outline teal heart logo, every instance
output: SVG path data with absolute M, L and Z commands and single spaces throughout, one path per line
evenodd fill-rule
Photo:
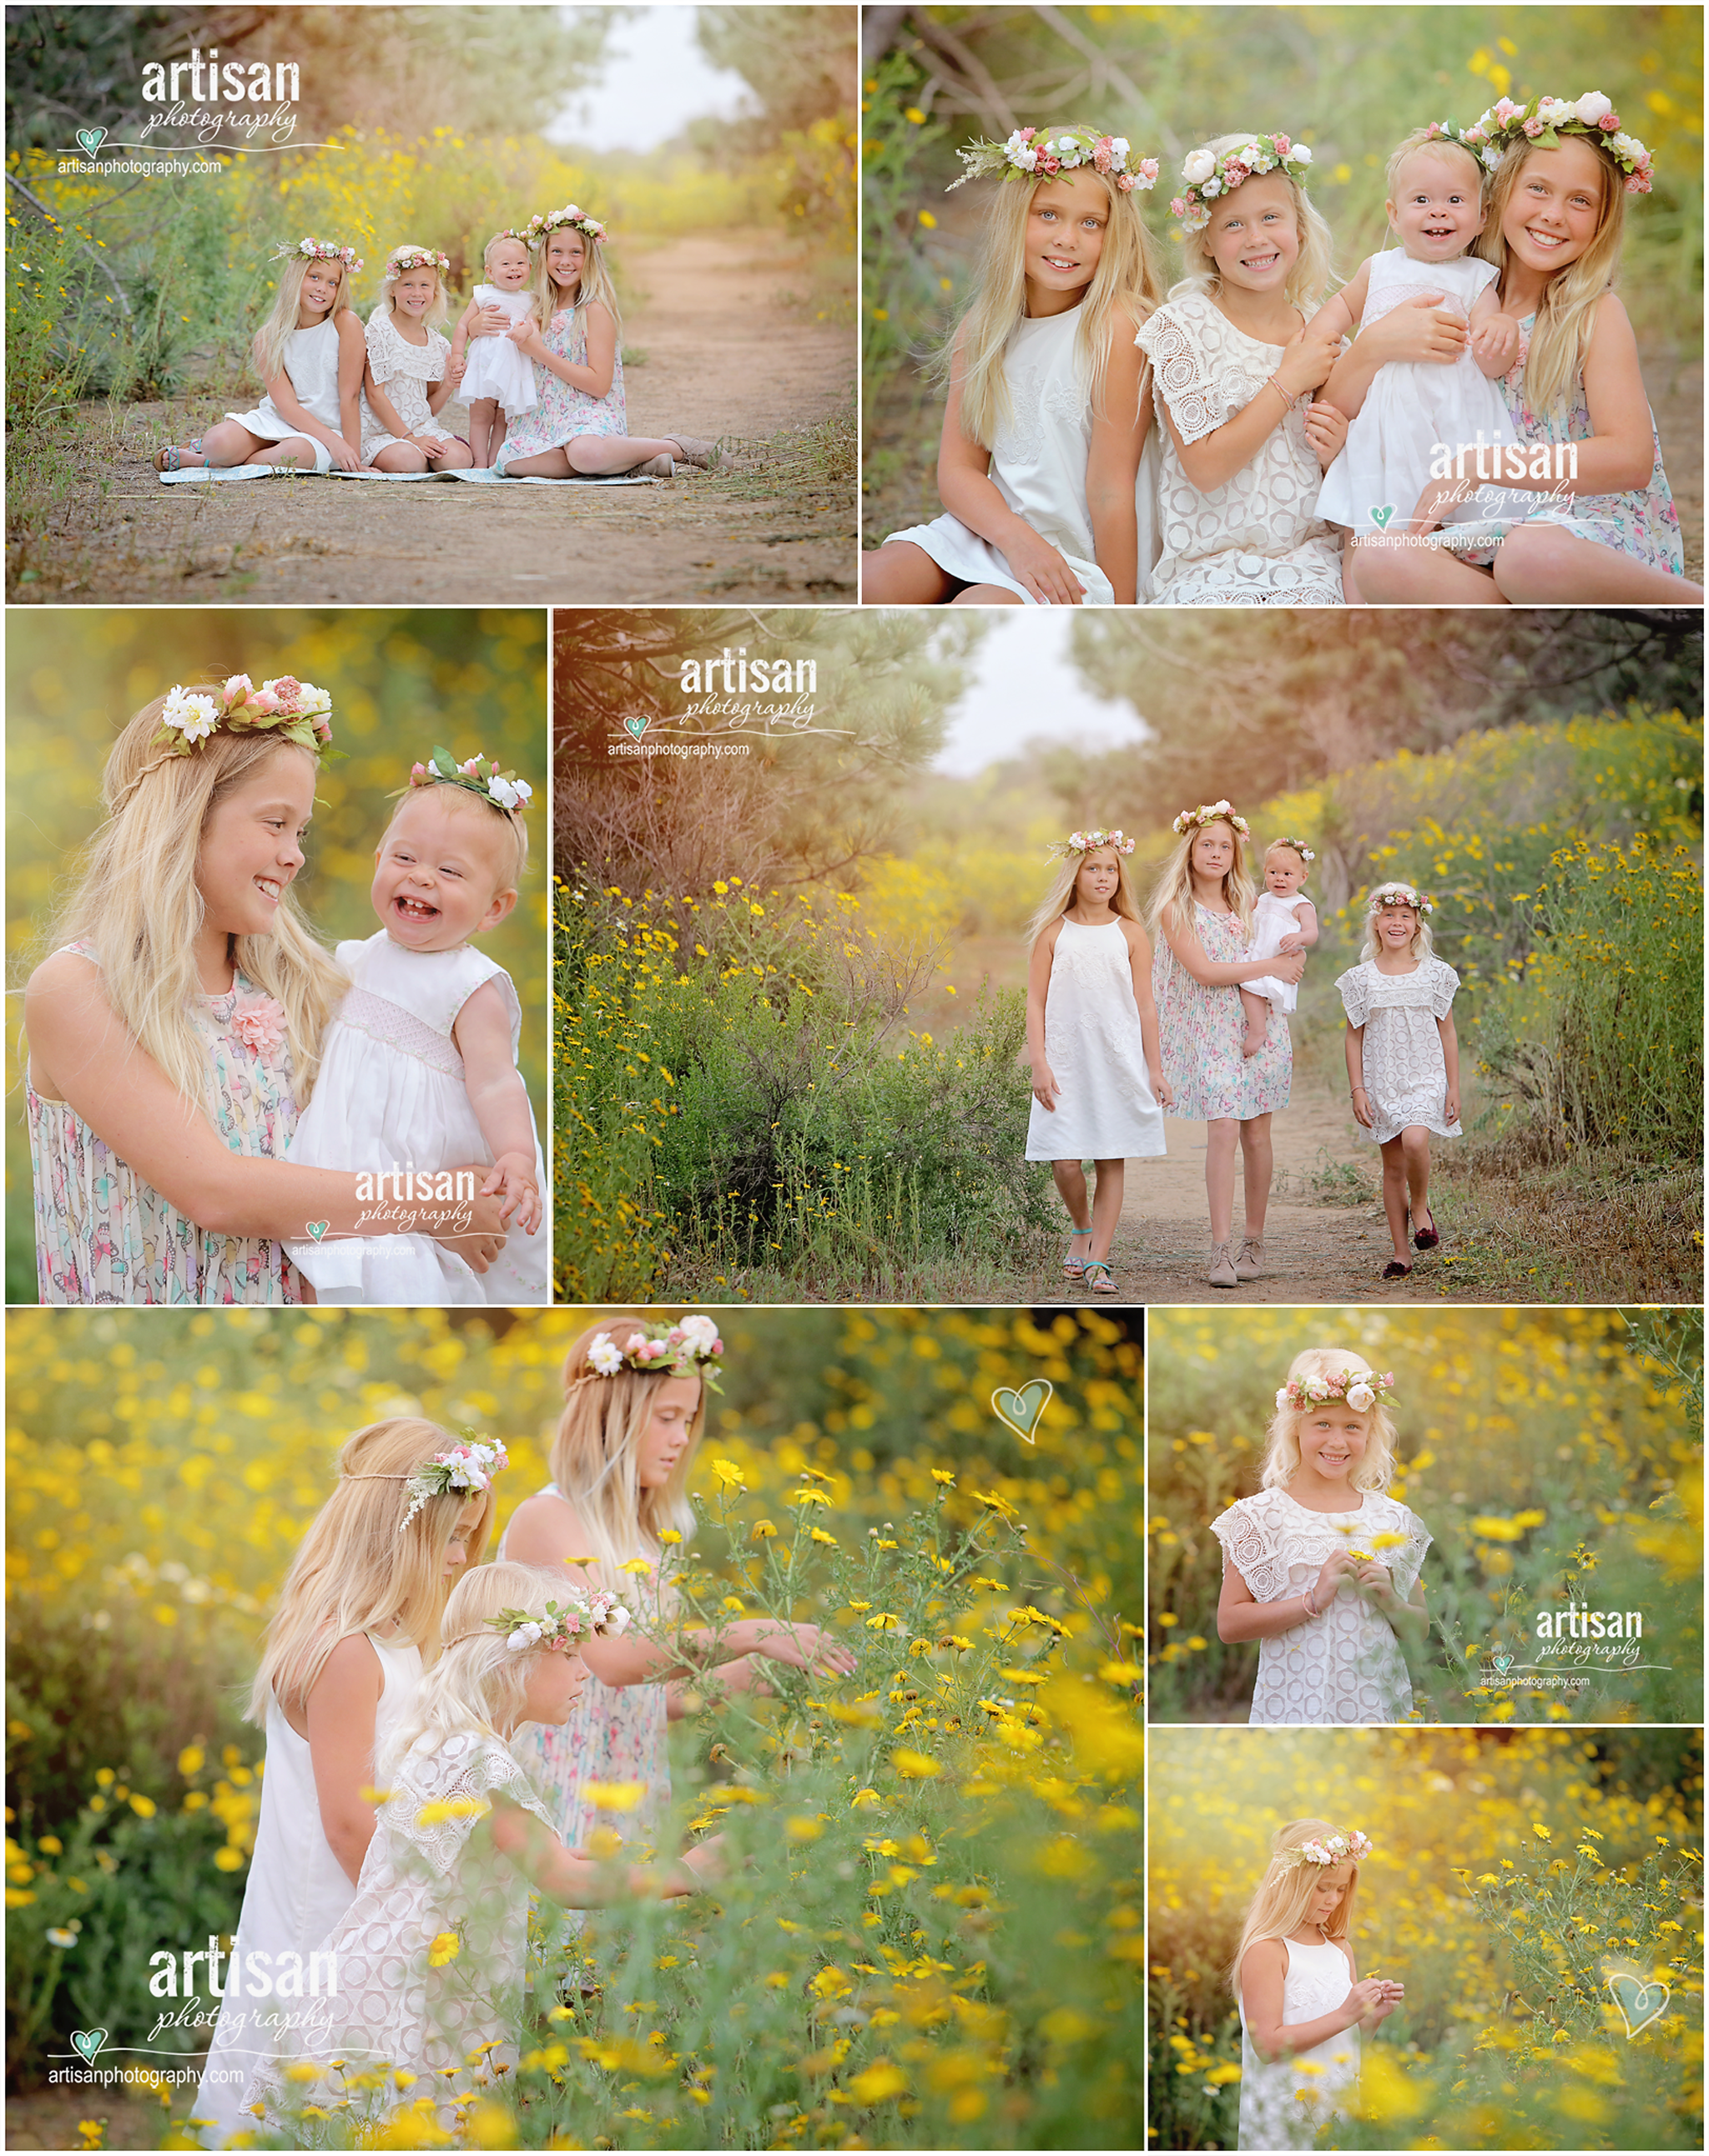
M 1055 1389 L 1050 1381 L 1034 1378 L 1018 1391 L 1000 1387 L 991 1395 L 991 1405 L 998 1419 L 1030 1445 L 1035 1442 L 1035 1433 L 1044 1409 Z
M 1513 1659 L 1511 1654 L 1503 1652 L 1495 1654 L 1491 1657 L 1498 1675 L 1505 1676 L 1512 1665 Z
M 648 716 L 626 718 L 623 722 L 625 729 L 634 739 L 639 740 L 644 732 L 650 721 Z
M 1646 1983 L 1632 1974 L 1621 1973 L 1605 1980 L 1624 2020 L 1629 2038 L 1635 2036 L 1661 2015 L 1671 1995 L 1671 1987 L 1660 1979 Z
M 1394 505 L 1372 506 L 1370 511 L 1371 517 L 1379 530 L 1386 530 L 1388 525 L 1396 513 Z
M 76 139 L 87 157 L 94 158 L 109 131 L 101 127 L 76 130 Z
M 324 1238 L 330 1227 L 330 1222 L 326 1220 L 306 1223 L 308 1233 L 311 1239 L 317 1243 Z
M 71 2041 L 74 2048 L 87 2064 L 91 2063 L 107 2039 L 109 2032 L 105 2028 L 90 2030 L 77 2030 L 71 2033 Z

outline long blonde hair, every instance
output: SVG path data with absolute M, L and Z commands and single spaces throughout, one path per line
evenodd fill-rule
M 1523 390 L 1526 404 L 1538 414 L 1562 413 L 1582 372 L 1594 334 L 1597 306 L 1615 283 L 1623 238 L 1625 195 L 1624 175 L 1610 152 L 1591 137 L 1574 135 L 1563 139 L 1584 141 L 1593 151 L 1603 177 L 1603 200 L 1597 230 L 1585 252 L 1551 278 L 1538 303 L 1525 364 Z M 1522 139 L 1509 147 L 1490 179 L 1486 223 L 1473 250 L 1498 268 L 1497 292 L 1505 280 L 1510 257 L 1501 228 L 1511 192 L 1538 145 Z
M 479 1502 L 480 1517 L 466 1544 L 468 1568 L 478 1566 L 494 1515 L 494 1495 L 451 1490 L 428 1499 L 401 1527 L 412 1503 L 408 1487 L 411 1476 L 457 1440 L 436 1424 L 408 1415 L 372 1424 L 350 1436 L 338 1454 L 339 1482 L 308 1530 L 287 1573 L 265 1642 L 248 1712 L 249 1719 L 264 1725 L 269 1698 L 306 1700 L 333 1648 L 346 1636 L 392 1625 L 394 1617 L 429 1661 L 437 1650 L 440 1614 L 445 1602 L 444 1553 L 466 1506 Z
M 1261 1487 L 1286 1489 L 1301 1466 L 1298 1428 L 1312 1409 L 1278 1406 L 1267 1429 L 1268 1447 L 1261 1476 Z M 1353 1488 L 1376 1492 L 1384 1489 L 1393 1475 L 1396 1428 L 1388 1408 L 1378 1400 L 1368 1411 L 1370 1433 L 1364 1455 L 1347 1476 Z M 1287 1373 L 1288 1378 L 1338 1376 L 1351 1373 L 1369 1375 L 1372 1366 L 1357 1352 L 1336 1348 L 1305 1348 L 1294 1357 Z
M 534 1655 L 562 1650 L 509 1648 L 506 1634 L 490 1624 L 506 1609 L 523 1609 L 531 1617 L 545 1618 L 547 1601 L 563 1599 L 567 1584 L 561 1568 L 535 1567 L 501 1559 L 477 1568 L 472 1563 L 453 1587 L 439 1623 L 438 1657 L 423 1676 L 412 1709 L 396 1728 L 375 1768 L 387 1777 L 407 1752 L 424 1736 L 440 1742 L 456 1733 L 478 1732 L 508 1742 L 503 1726 L 515 1723 L 523 1711 L 528 1672 Z
M 667 1614 L 675 1600 L 667 1576 L 674 1566 L 659 1532 L 670 1528 L 685 1539 L 694 1531 L 695 1516 L 686 1494 L 690 1467 L 705 1427 L 706 1386 L 688 1424 L 689 1440 L 665 1486 L 644 1491 L 638 1476 L 637 1445 L 651 1417 L 656 1389 L 669 1370 L 643 1373 L 625 1365 L 612 1376 L 600 1376 L 588 1363 L 588 1349 L 603 1334 L 621 1348 L 644 1331 L 639 1319 L 621 1315 L 588 1327 L 574 1342 L 566 1358 L 563 1374 L 566 1403 L 548 1457 L 553 1482 L 585 1528 L 593 1563 L 578 1575 L 618 1593 L 640 1613 Z M 651 1587 L 618 1568 L 636 1556 L 652 1565 Z
M 1376 902 L 1383 893 L 1401 891 L 1406 886 L 1393 882 L 1376 886 L 1368 898 L 1364 937 L 1360 955 L 1362 963 L 1377 960 L 1383 948 L 1378 933 L 1378 924 L 1381 910 Z M 1433 939 L 1427 916 L 1420 908 L 1414 908 L 1415 930 L 1408 947 L 1411 956 L 1421 962 L 1433 955 Z
M 1308 301 L 1321 300 L 1333 274 L 1333 239 L 1327 224 L 1298 180 L 1279 164 L 1271 172 L 1255 177 L 1281 177 L 1286 183 L 1293 200 L 1301 248 L 1283 290 L 1288 305 L 1302 308 Z M 1209 223 L 1197 231 L 1184 234 L 1182 244 L 1183 275 L 1169 290 L 1170 300 L 1198 292 L 1214 299 L 1222 289 L 1222 275 L 1211 254 Z M 1218 158 L 1255 137 L 1249 132 L 1224 135 L 1202 146 Z M 1216 199 L 1212 219 L 1227 200 L 1225 196 Z
M 192 1008 L 202 993 L 194 952 L 206 906 L 195 880 L 202 840 L 212 813 L 230 791 L 274 755 L 308 756 L 309 752 L 264 733 L 214 733 L 185 756 L 152 747 L 166 696 L 146 703 L 126 724 L 109 754 L 101 784 L 107 819 L 90 844 L 77 885 L 49 940 L 50 949 L 75 942 L 87 945 L 100 971 L 103 993 L 116 1016 L 193 1110 L 208 1099 L 211 1074 L 206 1044 L 192 1022 Z M 271 935 L 235 937 L 233 954 L 238 970 L 283 1006 L 291 1051 L 295 1096 L 300 1107 L 312 1093 L 323 1032 L 349 984 L 297 910 L 290 886 L 280 896 Z M 220 700 L 218 685 L 201 685 L 195 691 Z
M 996 184 L 971 296 L 957 322 L 935 354 L 927 372 L 940 388 L 960 382 L 960 427 L 965 437 L 988 450 L 1013 411 L 1003 364 L 1007 341 L 1025 315 L 1024 249 L 1028 217 L 1041 177 L 1035 184 Z M 1077 367 L 1094 412 L 1103 414 L 1108 351 L 1121 315 L 1142 325 L 1162 300 L 1162 283 L 1152 242 L 1140 212 L 1137 192 L 1110 188 L 1098 173 L 1083 168 L 1054 177 L 1078 182 L 1083 178 L 1103 188 L 1109 203 L 1109 217 L 1097 269 L 1079 305 L 1075 348 Z
M 286 342 L 300 326 L 300 295 L 305 275 L 311 267 L 325 270 L 336 265 L 339 276 L 338 290 L 323 321 L 335 321 L 341 312 L 350 310 L 348 266 L 339 258 L 310 258 L 295 255 L 285 259 L 280 275 L 274 305 L 259 329 L 254 342 L 254 356 L 264 388 L 283 369 Z
M 1252 1899 L 1234 1954 L 1227 1969 L 1227 1981 L 1237 2000 L 1241 1997 L 1240 1971 L 1245 1957 L 1250 1946 L 1266 1938 L 1285 1939 L 1299 1928 L 1317 1891 L 1318 1866 L 1308 1861 L 1287 1865 L 1279 1860 L 1310 1840 L 1322 1840 L 1340 1830 L 1322 1819 L 1311 1818 L 1288 1822 L 1273 1836 L 1271 1861 Z M 1333 1939 L 1348 1938 L 1358 1882 L 1358 1861 L 1348 1857 L 1353 1870 L 1345 1891 L 1322 1928 Z
M 554 315 L 567 307 L 579 318 L 590 304 L 599 304 L 611 314 L 621 342 L 622 319 L 613 276 L 605 254 L 603 239 L 595 239 L 577 228 L 568 228 L 576 230 L 583 247 L 582 265 L 573 300 L 566 300 L 552 279 L 547 258 L 552 234 L 544 234 L 539 244 L 539 255 L 531 290 L 536 302 L 542 328 L 549 327 Z
M 1109 902 L 1114 914 L 1142 926 L 1142 915 L 1124 855 L 1115 848 L 1101 848 L 1066 855 L 1059 864 L 1050 890 L 1032 918 L 1028 932 L 1029 943 L 1034 942 L 1047 927 L 1073 908 L 1079 872 L 1091 850 L 1114 852 L 1118 875 L 1118 885 Z
M 1193 825 L 1178 840 L 1164 863 L 1145 913 L 1145 921 L 1155 937 L 1163 936 L 1167 928 L 1179 928 L 1192 924 L 1193 898 L 1190 867 L 1192 847 L 1200 831 L 1211 825 Z M 1222 880 L 1223 895 L 1230 909 L 1237 914 L 1244 932 L 1250 934 L 1256 889 L 1246 865 L 1245 840 L 1227 818 L 1219 817 L 1211 820 L 1227 824 L 1234 844 L 1233 859 Z

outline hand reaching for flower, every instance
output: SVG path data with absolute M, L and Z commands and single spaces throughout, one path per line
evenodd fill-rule
M 854 1673 L 857 1662 L 853 1653 L 824 1629 L 807 1623 L 788 1626 L 762 1620 L 746 1620 L 731 1628 L 730 1637 L 740 1637 L 742 1652 L 757 1655 L 809 1672 L 815 1670 L 845 1676 Z

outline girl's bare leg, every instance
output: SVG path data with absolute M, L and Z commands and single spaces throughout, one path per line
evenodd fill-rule
M 860 572 L 861 597 L 866 603 L 915 605 L 947 603 L 962 588 L 958 581 L 945 572 L 926 551 L 910 541 L 891 540 L 861 556 Z
M 1494 567 L 1495 580 L 1510 603 L 1517 604 L 1592 604 L 1626 602 L 1643 603 L 1701 606 L 1705 599 L 1704 587 L 1644 562 L 1617 549 L 1571 534 L 1558 526 L 1535 523 L 1514 531 L 1499 548 Z
M 1240 1126 L 1234 1118 L 1218 1118 L 1207 1125 L 1206 1181 L 1212 1245 L 1221 1245 L 1231 1240 L 1234 1158 Z
M 1242 987 L 1239 991 L 1245 1020 L 1243 1054 L 1249 1058 L 1257 1054 L 1262 1047 L 1265 1039 L 1270 1005 L 1267 998 Z
M 1383 1142 L 1380 1148 L 1383 1164 L 1383 1196 L 1385 1214 L 1391 1234 L 1394 1261 L 1410 1266 L 1411 1256 L 1408 1237 L 1408 1168 L 1404 1134 Z
M 625 436 L 584 435 L 572 438 L 564 447 L 572 469 L 577 473 L 608 475 L 621 475 L 661 454 L 680 461 L 680 444 L 670 439 L 631 438 Z
M 1441 548 L 1410 546 L 1402 535 L 1357 540 L 1352 549 L 1356 557 L 1354 570 L 1363 603 L 1381 605 L 1450 604 L 1462 605 L 1501 605 L 1508 602 L 1491 573 L 1466 564 Z
M 1429 1211 L 1429 1185 L 1430 1161 L 1429 1131 L 1423 1126 L 1411 1126 L 1404 1130 L 1401 1138 L 1412 1221 L 1417 1224 Z
M 428 460 L 424 454 L 413 444 L 393 441 L 376 453 L 371 461 L 372 468 L 377 471 L 395 473 L 418 472 L 427 469 Z
M 1263 1238 L 1273 1173 L 1273 1147 L 1270 1116 L 1266 1114 L 1246 1120 L 1239 1125 L 1244 1164 L 1245 1234 L 1256 1241 Z
M 1080 1161 L 1057 1160 L 1051 1163 L 1053 1179 L 1076 1230 L 1089 1231 L 1091 1226 L 1086 1178 Z
M 225 468 L 261 460 L 256 452 L 280 446 L 265 441 L 234 420 L 221 420 L 206 432 L 200 452 L 182 446 L 179 452 L 182 468 Z
M 474 462 L 471 448 L 459 440 L 454 439 L 444 444 L 443 454 L 433 461 L 435 469 L 444 470 L 470 468 Z
M 497 445 L 493 438 L 493 422 L 499 408 L 495 399 L 481 398 L 470 402 L 470 444 L 475 465 L 478 468 L 490 468 L 494 461 Z
M 965 586 L 950 603 L 954 604 L 1020 606 L 1027 603 L 1019 595 L 1004 587 L 985 583 L 977 583 Z
M 563 448 L 558 447 L 525 458 L 511 459 L 505 465 L 506 476 L 534 476 L 563 478 L 570 476 L 572 469 Z
M 1125 1187 L 1125 1159 L 1101 1159 L 1096 1162 L 1096 1183 L 1091 1215 L 1092 1237 L 1088 1260 L 1107 1260 L 1121 1211 Z

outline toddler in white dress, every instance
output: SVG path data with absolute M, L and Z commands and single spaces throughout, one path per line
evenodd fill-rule
M 1338 456 L 1326 474 L 1316 506 L 1319 516 L 1362 537 L 1406 530 L 1426 485 L 1445 474 L 1441 457 L 1467 454 L 1455 476 L 1464 476 L 1465 498 L 1449 505 L 1441 516 L 1446 537 L 1460 552 L 1489 559 L 1496 540 L 1536 500 L 1481 483 L 1477 446 L 1505 447 L 1518 439 L 1496 379 L 1511 366 L 1518 351 L 1519 324 L 1498 311 L 1496 266 L 1465 253 L 1486 223 L 1481 163 L 1469 148 L 1434 126 L 1409 136 L 1389 159 L 1387 213 L 1402 245 L 1368 259 L 1347 285 L 1321 310 L 1316 326 L 1347 336 L 1401 305 L 1433 293 L 1470 325 L 1469 344 L 1453 363 L 1393 362 L 1379 368 Z
M 533 408 L 537 401 L 533 364 L 510 335 L 473 336 L 473 327 L 484 309 L 498 307 L 511 328 L 524 320 L 539 320 L 539 301 L 527 288 L 533 267 L 528 244 L 521 234 L 508 228 L 488 241 L 482 260 L 489 281 L 477 285 L 452 336 L 452 377 L 469 405 L 475 463 L 479 469 L 492 466 L 506 436 L 508 420 Z
M 1253 940 L 1245 955 L 1247 960 L 1260 960 L 1315 945 L 1318 932 L 1315 908 L 1301 889 L 1315 853 L 1301 839 L 1286 838 L 1274 842 L 1265 853 L 1265 886 L 1255 905 Z M 1240 984 L 1239 993 L 1245 1019 L 1243 1053 L 1248 1059 L 1258 1054 L 1265 1043 L 1271 1006 L 1289 1015 L 1297 1006 L 1297 985 L 1266 975 Z
M 521 1004 L 507 973 L 468 941 L 509 916 L 527 853 L 521 811 L 532 788 L 478 755 L 460 765 L 437 747 L 429 764 L 418 764 L 377 850 L 372 899 L 382 928 L 372 938 L 341 943 L 336 955 L 352 984 L 327 1031 L 313 1096 L 298 1122 L 288 1158 L 372 1178 L 373 1220 L 385 1222 L 387 1203 L 459 1195 L 454 1172 L 483 1166 L 474 1188 L 503 1195 L 507 1242 L 484 1276 L 426 1235 L 385 1233 L 332 1239 L 292 1241 L 290 1253 L 322 1301 L 341 1303 L 541 1305 L 548 1301 L 547 1237 L 541 1232 L 544 1171 L 531 1103 L 516 1062 L 520 1044 Z

